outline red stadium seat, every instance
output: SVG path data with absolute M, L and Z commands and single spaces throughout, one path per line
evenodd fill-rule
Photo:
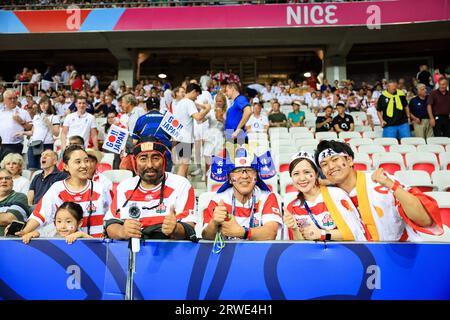
M 112 168 L 110 164 L 104 163 L 101 163 L 97 164 L 97 171 L 101 173 L 101 172 L 109 170 L 112 170 Z

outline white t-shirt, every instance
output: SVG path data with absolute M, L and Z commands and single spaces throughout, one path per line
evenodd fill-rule
M 16 192 L 23 193 L 23 194 L 27 195 L 30 185 L 30 180 L 22 176 L 19 177 L 13 180 L 13 190 Z
M 380 125 L 379 116 L 378 118 L 377 110 L 375 106 L 370 106 L 369 108 L 368 106 L 366 113 L 372 117 L 372 121 L 374 125 Z
M 18 136 L 20 137 L 15 136 L 18 132 L 26 130 L 22 126 L 13 119 L 13 115 L 17 112 L 20 117 L 27 123 L 32 122 L 32 120 L 28 112 L 16 106 L 15 108 L 11 110 L 3 109 L 0 113 L 0 124 L 1 122 L 0 131 L 0 135 L 2 139 L 2 144 L 18 144 L 23 142 L 23 136 Z
M 258 118 L 253 114 L 252 114 L 246 124 L 246 126 L 250 126 L 250 131 L 253 132 L 266 132 L 265 128 L 264 127 L 265 125 L 269 125 L 269 122 L 267 117 L 261 114 Z
M 193 134 L 193 120 L 192 115 L 198 112 L 194 102 L 188 98 L 184 98 L 178 102 L 173 108 L 173 113 L 176 119 L 181 122 L 185 126 L 184 135 L 180 138 L 180 142 L 189 143 L 194 143 Z
M 53 125 L 60 125 L 60 117 L 57 115 L 46 115 L 42 113 L 34 116 L 33 121 L 33 134 L 30 140 L 31 141 L 39 140 L 44 141 L 44 144 L 51 144 L 54 142 L 53 137 L 52 130 L 44 123 L 43 119 L 47 117 Z
M 77 112 L 69 114 L 64 121 L 63 126 L 70 127 L 67 135 L 67 139 L 73 136 L 77 135 L 83 137 L 85 143 L 85 147 L 87 147 L 89 142 L 90 132 L 92 128 L 97 128 L 96 123 L 95 117 L 89 113 L 85 113 L 80 116 Z

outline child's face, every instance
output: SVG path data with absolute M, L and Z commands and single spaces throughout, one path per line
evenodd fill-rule
M 77 221 L 69 211 L 65 209 L 61 209 L 57 214 L 55 218 L 55 224 L 57 232 L 60 236 L 64 236 L 64 237 L 71 234 L 75 232 L 81 227 L 82 223 L 82 221 L 78 222 Z

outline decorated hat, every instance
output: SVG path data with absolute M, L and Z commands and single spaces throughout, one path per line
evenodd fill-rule
M 141 139 L 139 143 L 134 146 L 132 153 L 135 159 L 141 154 L 146 152 L 150 152 L 154 151 L 159 153 L 165 160 L 165 165 L 164 171 L 171 171 L 172 167 L 172 161 L 171 152 L 163 142 L 157 138 L 153 136 L 149 136 Z
M 239 168 L 253 168 L 257 173 L 257 180 L 256 184 L 261 190 L 270 191 L 270 190 L 263 180 L 270 179 L 276 175 L 275 165 L 274 164 L 269 151 L 267 151 L 258 157 L 254 152 L 250 151 L 248 145 L 227 145 L 225 158 L 213 155 L 212 157 L 211 172 L 211 178 L 216 181 L 220 182 L 224 182 L 217 192 L 220 193 L 233 186 L 228 182 L 228 175 L 235 170 Z
M 316 162 L 315 164 L 314 154 L 306 151 L 300 151 L 292 156 L 291 159 L 290 164 L 292 164 L 295 160 L 300 159 L 305 159 L 310 160 L 317 168 Z

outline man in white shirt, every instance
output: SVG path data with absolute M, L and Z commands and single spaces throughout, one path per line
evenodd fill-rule
M 260 103 L 258 102 L 253 104 L 253 112 L 246 124 L 246 128 L 247 132 L 267 132 L 269 126 L 269 122 L 267 116 L 261 114 L 262 107 Z
M 180 137 L 178 142 L 174 148 L 174 152 L 178 155 L 179 163 L 178 175 L 187 177 L 187 174 L 192 152 L 192 145 L 194 141 L 193 132 L 193 120 L 202 121 L 210 111 L 211 105 L 207 104 L 201 106 L 202 110 L 198 111 L 195 103 L 194 102 L 202 92 L 200 86 L 194 83 L 188 83 L 185 98 L 181 99 L 173 110 L 174 117 L 182 124 L 184 125 L 184 133 L 182 137 Z
M 87 148 L 89 143 L 89 137 L 91 136 L 94 150 L 98 150 L 97 130 L 96 121 L 94 116 L 86 112 L 87 104 L 87 98 L 82 96 L 77 96 L 75 103 L 77 108 L 77 112 L 72 113 L 67 116 L 64 121 L 61 136 L 61 149 L 64 150 L 66 146 L 67 138 L 78 135 L 82 137 L 85 143 L 84 147 Z
M 17 106 L 17 97 L 14 91 L 8 88 L 3 94 L 4 109 L 0 111 L 0 135 L 2 140 L 3 156 L 5 156 L 9 153 L 15 153 L 22 154 L 23 144 L 23 135 L 17 133 L 24 131 L 31 130 L 32 126 L 32 120 L 29 114 L 26 110 L 22 109 Z
M 96 76 L 91 74 L 92 73 L 88 73 L 87 72 L 86 77 L 89 81 L 89 85 L 91 90 L 92 90 L 99 87 L 99 83 L 97 78 Z
M 209 83 L 207 82 L 212 80 L 210 76 L 210 72 L 208 69 L 205 74 L 200 77 L 200 82 L 202 90 L 205 91 L 208 89 L 207 84 Z
M 66 70 L 61 73 L 61 79 L 64 86 L 69 86 L 69 81 L 71 72 L 70 69 L 70 65 L 66 65 Z

